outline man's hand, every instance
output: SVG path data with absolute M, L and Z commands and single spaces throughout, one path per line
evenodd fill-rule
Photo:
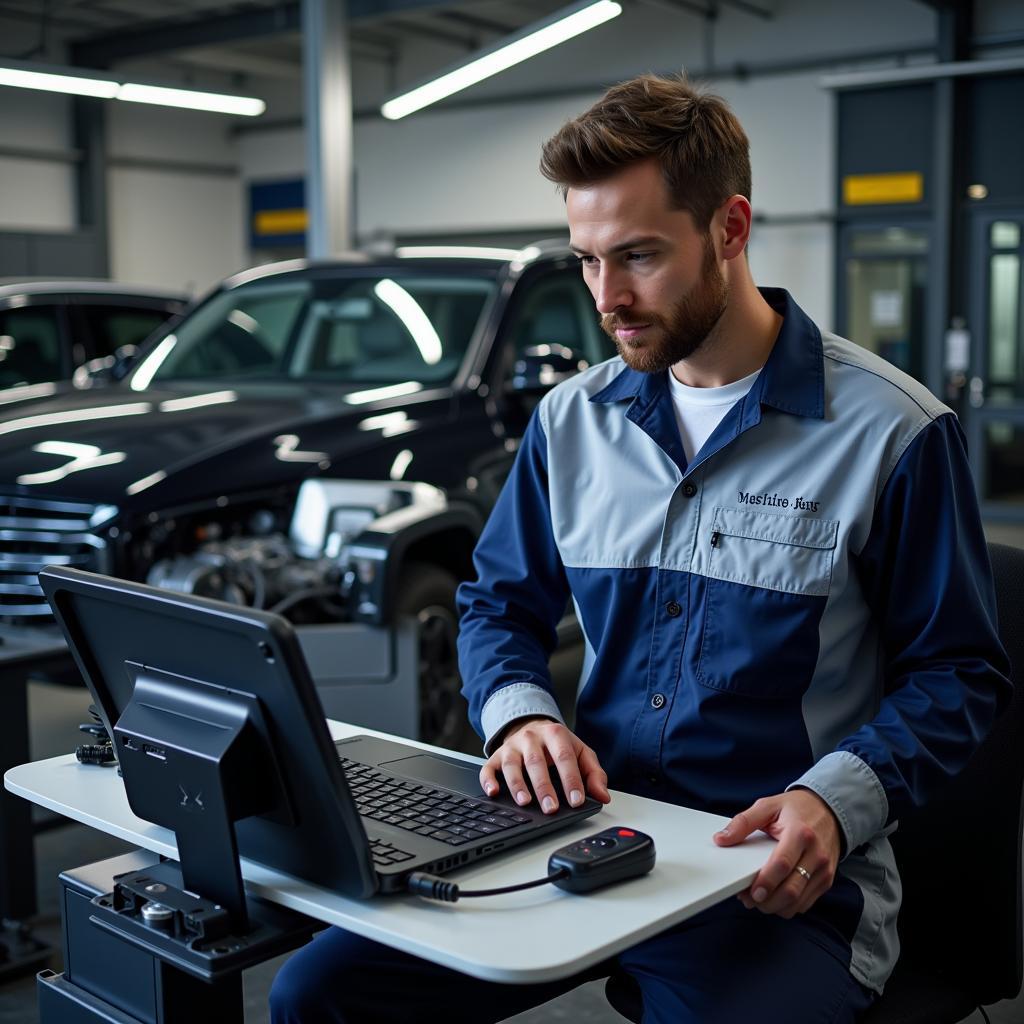
M 532 800 L 527 777 L 545 814 L 554 813 L 558 807 L 558 798 L 550 777 L 550 766 L 554 765 L 569 803 L 574 807 L 583 803 L 585 791 L 604 804 L 611 800 L 607 787 L 607 777 L 594 752 L 562 724 L 546 718 L 530 718 L 513 723 L 505 734 L 501 745 L 480 769 L 480 783 L 487 796 L 495 797 L 499 791 L 497 772 L 500 768 L 510 792 L 518 804 L 525 805 Z
M 774 913 L 788 919 L 809 909 L 832 885 L 840 856 L 841 842 L 839 825 L 828 805 L 811 790 L 797 789 L 782 794 L 761 799 L 735 817 L 713 838 L 719 846 L 736 845 L 757 829 L 778 840 L 777 846 L 750 886 L 739 898 L 748 909 L 755 907 L 765 913 Z

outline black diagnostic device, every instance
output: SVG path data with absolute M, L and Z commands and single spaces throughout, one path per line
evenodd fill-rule
M 656 855 L 654 842 L 649 835 L 624 826 L 613 826 L 593 835 L 558 849 L 551 854 L 548 863 L 549 873 L 566 872 L 564 876 L 552 880 L 554 885 L 564 890 L 579 893 L 587 892 L 649 872 L 654 867 Z

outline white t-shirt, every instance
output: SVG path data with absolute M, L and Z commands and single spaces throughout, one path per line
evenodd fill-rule
M 760 369 L 746 377 L 721 387 L 694 387 L 683 384 L 669 371 L 670 388 L 678 427 L 687 461 L 692 462 L 695 455 L 699 451 L 732 406 L 748 393 L 761 371 Z

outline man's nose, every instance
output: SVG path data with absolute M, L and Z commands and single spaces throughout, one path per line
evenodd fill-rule
M 599 273 L 594 290 L 594 296 L 597 310 L 602 316 L 612 312 L 617 309 L 630 306 L 633 300 L 632 294 L 626 286 L 626 283 L 620 274 L 613 270 L 606 270 L 602 268 Z

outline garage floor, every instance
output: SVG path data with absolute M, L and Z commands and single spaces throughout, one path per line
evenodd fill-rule
M 36 835 L 39 916 L 35 924 L 37 936 L 56 948 L 50 966 L 60 971 L 60 933 L 56 878 L 60 870 L 126 852 L 127 845 L 83 826 L 59 823 L 49 818 L 56 825 Z M 29 699 L 33 757 L 37 760 L 71 750 L 78 741 L 77 723 L 86 720 L 87 695 L 81 690 L 32 682 L 29 689 Z M 563 1021 L 598 1024 L 622 1021 L 603 999 L 603 985 L 599 982 L 589 984 L 547 1005 L 511 1019 L 520 1024 L 552 1024 Z M 36 1024 L 35 978 L 27 977 L 0 985 L 0 1024 Z M 266 996 L 279 960 L 249 971 L 245 978 L 246 1024 L 267 1024 Z M 991 1024 L 1024 1024 L 1024 996 L 989 1009 Z M 1024 546 L 1024 529 L 993 526 L 989 531 L 990 539 Z M 977 1012 L 963 1023 L 975 1024 L 983 1019 Z M 40 822 L 49 817 L 43 812 L 36 812 Z

